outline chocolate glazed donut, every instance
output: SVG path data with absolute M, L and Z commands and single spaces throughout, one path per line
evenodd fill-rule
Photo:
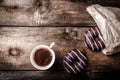
M 85 43 L 86 47 L 87 47 L 93 51 L 100 51 L 105 48 L 105 44 L 101 33 L 99 29 L 96 27 L 94 28 L 92 28 L 88 29 L 85 35 Z
M 65 57 L 63 61 L 63 64 L 66 71 L 70 73 L 76 74 L 80 72 L 85 69 L 85 68 L 87 65 L 87 59 L 85 55 L 82 55 L 84 54 L 79 51 L 80 50 L 75 49 L 73 50 L 71 50 Z

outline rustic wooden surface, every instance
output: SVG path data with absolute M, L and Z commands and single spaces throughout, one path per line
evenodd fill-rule
M 45 2 L 44 5 L 37 4 L 39 0 L 25 0 L 24 4 L 23 0 L 19 0 L 19 2 L 12 0 L 0 0 L 0 80 L 17 80 L 15 79 L 24 80 L 56 80 L 77 80 L 81 79 L 88 80 L 102 80 L 100 79 L 109 80 L 120 79 L 119 75 L 120 73 L 120 63 L 120 58 L 119 60 L 120 55 L 119 53 L 111 56 L 106 56 L 100 52 L 93 52 L 86 48 L 83 43 L 84 39 L 84 34 L 87 29 L 91 27 L 95 27 L 96 25 L 92 18 L 90 16 L 85 10 L 87 6 L 98 3 L 105 6 L 109 6 L 120 7 L 120 0 L 84 0 L 86 1 L 80 0 L 41 0 L 39 1 Z M 52 67 L 52 68 L 46 71 L 39 71 L 34 68 L 31 64 L 29 58 L 30 53 L 33 48 L 38 45 L 43 44 L 49 45 L 53 41 L 57 44 L 52 48 L 55 50 L 56 54 L 56 59 L 55 63 Z M 62 61 L 67 52 L 75 48 L 76 48 L 84 52 L 88 58 L 88 65 L 85 71 L 82 73 L 78 75 L 71 75 L 69 74 L 64 70 Z M 42 14 L 48 10 L 48 11 L 41 19 L 37 19 L 39 18 L 33 15 L 38 8 Z M 42 27 L 34 27 L 36 26 L 40 26 Z M 50 6 L 46 6 L 46 4 L 48 5 Z
M 68 26 L 73 25 L 73 26 L 78 25 L 76 26 L 81 25 L 89 25 L 94 26 L 95 24 L 91 17 L 89 16 L 85 9 L 89 5 L 81 2 L 78 3 L 72 2 L 69 0 L 45 0 L 46 4 L 44 5 L 40 5 L 39 7 L 34 4 L 33 5 L 26 8 L 27 7 L 21 7 L 20 4 L 16 4 L 17 6 L 13 5 L 15 6 L 8 4 L 11 6 L 7 6 L 5 5 L 9 5 L 4 3 L 0 6 L 0 25 L 4 25 L 21 26 L 64 26 L 64 25 Z M 45 8 L 45 10 L 43 11 L 39 9 L 41 8 Z M 40 10 L 39 12 L 41 13 L 42 11 L 42 14 L 40 14 L 35 11 Z M 39 0 L 41 1 L 41 4 L 44 0 Z M 48 2 L 50 4 L 47 4 Z M 30 3 L 32 4 L 31 1 Z M 48 6 L 47 8 L 45 7 Z M 35 1 L 37 0 L 33 0 Z M 39 17 L 40 16 L 42 17 Z
M 96 26 L 95 22 L 93 20 L 87 12 L 85 8 L 92 4 L 100 4 L 106 6 L 111 6 L 120 7 L 120 0 L 88 0 L 84 1 L 78 0 L 38 0 L 26 0 L 24 3 L 24 0 L 17 1 L 11 0 L 2 0 L 0 3 L 0 25 L 17 26 Z M 39 10 L 39 13 L 37 13 L 37 10 Z
M 45 71 L 0 71 L 0 76 L 1 80 L 82 80 L 80 79 L 85 80 L 119 80 L 120 78 L 119 76 L 120 72 L 118 71 L 103 71 L 105 72 L 99 71 L 90 71 L 85 73 L 81 73 L 78 75 L 71 75 L 63 71 L 57 72 L 58 71 L 53 71 L 51 75 L 51 72 Z
M 51 69 L 52 70 L 63 70 L 63 59 L 66 54 L 67 53 L 72 49 L 76 48 L 84 52 L 87 56 L 89 60 L 87 70 L 100 70 L 98 69 L 107 70 L 111 69 L 114 70 L 120 70 L 120 58 L 119 60 L 120 55 L 119 54 L 111 56 L 105 56 L 105 55 L 101 53 L 95 52 L 90 51 L 89 49 L 85 47 L 84 42 L 84 34 L 88 28 L 72 27 L 51 27 L 1 27 L 0 30 L 0 66 L 0 70 L 35 70 L 33 66 L 31 64 L 29 58 L 30 53 L 33 48 L 38 45 L 43 44 L 50 45 L 50 43 L 54 41 L 56 43 L 54 47 L 53 48 L 56 54 L 56 62 Z M 13 53 L 13 51 L 16 51 L 16 53 Z

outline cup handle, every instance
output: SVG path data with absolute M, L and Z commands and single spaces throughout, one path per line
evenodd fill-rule
M 54 46 L 55 42 L 52 42 L 50 46 L 48 47 L 52 48 Z

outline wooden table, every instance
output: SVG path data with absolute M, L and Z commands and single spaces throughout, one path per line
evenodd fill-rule
M 93 52 L 84 46 L 84 35 L 87 29 L 93 27 L 97 27 L 97 26 L 94 21 L 91 17 L 86 11 L 86 7 L 94 3 L 98 3 L 93 1 L 89 2 L 80 1 L 60 0 L 50 0 L 50 9 L 48 13 L 39 20 L 39 22 L 36 22 L 37 19 L 34 17 L 35 11 L 34 7 L 26 8 L 17 7 L 15 8 L 8 6 L 4 6 L 4 4 L 1 5 L 0 10 L 0 26 L 1 24 L 0 31 L 0 79 L 21 79 L 26 79 L 30 80 L 32 79 L 53 80 L 66 80 L 71 79 L 69 80 L 88 79 L 101 79 L 105 78 L 110 79 L 114 78 L 115 79 L 116 77 L 120 78 L 120 77 L 116 75 L 119 74 L 120 67 L 120 55 L 119 53 L 111 56 L 105 56 L 103 53 L 99 52 Z M 29 58 L 31 50 L 36 46 L 41 44 L 50 45 L 54 40 L 55 44 L 53 48 L 55 52 L 56 58 L 55 63 L 49 70 L 43 71 L 36 70 L 31 64 Z M 63 64 L 63 59 L 66 54 L 72 49 L 76 49 L 75 48 L 80 50 L 84 52 L 88 58 L 88 65 L 85 71 L 77 75 L 71 75 L 67 73 L 64 69 Z M 101 4 L 107 6 L 114 6 L 119 7 L 120 0 L 115 1 L 111 0 L 103 2 L 104 1 L 100 0 L 99 3 Z M 110 77 L 114 74 L 115 77 Z M 16 53 L 15 55 L 13 52 L 14 50 Z

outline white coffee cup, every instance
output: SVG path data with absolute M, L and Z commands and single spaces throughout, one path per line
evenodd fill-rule
M 55 53 L 52 48 L 54 44 L 54 41 L 50 46 L 44 45 L 40 45 L 35 47 L 31 52 L 30 57 L 30 61 L 31 63 L 36 69 L 41 70 L 47 70 L 48 69 L 54 64 L 55 60 Z M 40 49 L 47 49 L 50 53 L 52 57 L 51 62 L 49 64 L 45 66 L 41 66 L 37 64 L 36 63 L 34 59 L 34 56 L 37 50 L 39 50 Z

